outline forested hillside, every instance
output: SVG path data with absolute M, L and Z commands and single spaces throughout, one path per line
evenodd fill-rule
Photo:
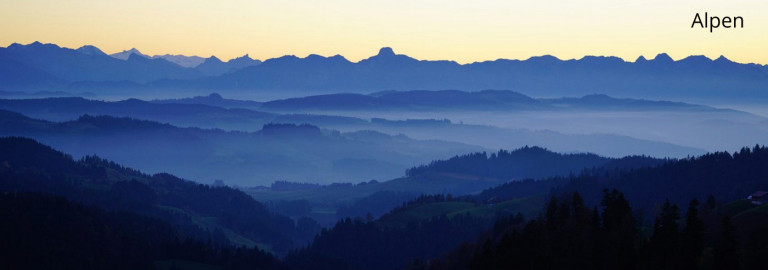
M 755 191 L 768 189 L 768 148 L 756 146 L 732 154 L 721 152 L 680 160 L 670 160 L 647 163 L 647 159 L 628 158 L 620 162 L 633 166 L 595 167 L 573 175 L 511 182 L 474 195 L 455 198 L 441 195 L 423 196 L 396 209 L 376 220 L 347 220 L 324 232 L 307 248 L 291 255 L 287 262 L 303 269 L 313 269 L 310 265 L 326 269 L 368 269 L 370 264 L 383 269 L 404 266 L 417 269 L 688 269 L 733 269 L 733 264 L 754 267 L 761 265 L 763 252 L 768 252 L 768 227 L 764 222 L 768 217 L 763 207 L 752 208 L 750 202 L 723 205 L 719 203 L 742 199 Z M 482 172 L 486 169 L 505 170 L 505 165 L 489 166 L 485 156 L 477 154 L 452 159 L 453 165 L 443 167 L 440 161 L 420 168 L 435 168 Z M 452 224 L 470 228 L 465 222 L 473 219 L 484 223 L 488 231 L 472 230 L 451 231 Z M 441 260 L 430 260 L 430 256 L 448 252 L 440 241 L 451 238 L 455 250 Z M 416 243 L 431 243 L 434 253 L 420 253 L 409 250 Z M 460 245 L 468 236 L 479 237 L 476 244 Z M 376 250 L 394 259 L 384 260 L 378 255 L 370 255 L 367 250 Z M 397 231 L 397 224 L 412 224 L 406 231 Z M 503 216 L 494 227 L 489 225 L 491 221 Z M 542 197 L 551 198 L 545 205 Z M 400 248 L 386 249 L 394 244 Z
M 69 200 L 109 211 L 123 211 L 163 220 L 178 228 L 182 238 L 199 239 L 221 245 L 233 244 L 259 247 L 278 254 L 285 254 L 288 250 L 309 241 L 318 227 L 297 227 L 291 219 L 269 212 L 265 206 L 242 192 L 228 187 L 212 187 L 183 180 L 169 174 L 147 175 L 133 169 L 123 167 L 115 163 L 91 156 L 75 161 L 69 156 L 30 139 L 11 137 L 0 139 L 0 192 L 34 192 L 65 197 Z M 310 233 L 300 233 L 303 229 Z
M 197 269 L 288 269 L 276 257 L 257 248 L 239 247 L 213 242 L 209 239 L 189 236 L 189 229 L 181 229 L 165 221 L 126 211 L 106 211 L 94 206 L 84 206 L 64 198 L 36 193 L 7 192 L 0 194 L 0 216 L 3 220 L 0 230 L 3 240 L 0 244 L 0 260 L 5 269 L 190 269 L 183 266 L 193 266 Z
M 459 247 L 443 258 L 429 261 L 412 260 L 406 269 L 621 269 L 761 269 L 768 261 L 768 226 L 764 222 L 768 217 L 766 206 L 758 206 L 744 200 L 735 201 L 722 206 L 712 196 L 702 203 L 694 199 L 681 206 L 667 201 L 659 205 L 659 213 L 652 217 L 653 225 L 639 226 L 642 217 L 632 213 L 634 209 L 621 191 L 602 190 L 602 199 L 599 205 L 587 205 L 578 193 L 567 193 L 551 199 L 541 216 L 527 221 L 514 217 L 501 219 L 473 244 Z
M 618 159 L 601 157 L 597 155 L 588 153 L 572 154 L 563 154 L 552 152 L 542 148 L 526 146 L 512 151 L 501 150 L 489 155 L 485 153 L 475 153 L 458 156 L 445 160 L 434 161 L 429 164 L 411 168 L 406 171 L 406 175 L 411 176 L 429 173 L 447 173 L 469 175 L 480 177 L 487 177 L 505 180 L 520 180 L 526 178 L 541 178 L 556 175 L 565 175 L 578 173 L 585 169 L 597 168 L 610 169 L 623 169 L 657 165 L 665 160 L 642 156 L 632 156 Z

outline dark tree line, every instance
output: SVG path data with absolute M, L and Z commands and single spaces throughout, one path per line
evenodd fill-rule
M 615 190 L 604 190 L 600 207 L 589 208 L 579 193 L 552 198 L 541 216 L 525 223 L 520 216 L 499 220 L 494 228 L 473 246 L 461 246 L 444 258 L 429 261 L 415 260 L 409 264 L 408 269 L 614 269 L 763 269 L 768 261 L 765 256 L 768 251 L 767 237 L 768 225 L 763 224 L 760 229 L 739 233 L 728 215 L 718 214 L 712 199 L 702 206 L 696 199 L 690 201 L 683 215 L 678 206 L 667 201 L 662 205 L 651 229 L 641 226 L 624 194 Z
M 655 166 L 665 161 L 643 156 L 632 156 L 619 159 L 604 158 L 593 154 L 563 154 L 555 153 L 539 147 L 531 147 L 527 146 L 513 151 L 501 150 L 489 155 L 484 152 L 458 156 L 445 160 L 433 161 L 427 165 L 418 166 L 406 170 L 406 176 L 413 176 L 431 173 L 453 173 L 495 178 L 503 180 L 530 178 L 540 178 L 577 173 L 586 168 L 633 168 L 645 166 Z
M 414 258 L 428 259 L 440 256 L 461 243 L 476 238 L 489 224 L 488 220 L 466 215 L 461 215 L 449 218 L 444 215 L 423 221 L 410 223 L 402 227 L 396 227 L 384 226 L 375 222 L 366 222 L 359 218 L 353 219 L 347 218 L 339 222 L 331 229 L 324 229 L 309 246 L 291 253 L 285 260 L 293 269 L 331 269 L 335 270 L 350 269 L 399 269 L 405 266 L 408 261 Z
M 718 201 L 723 201 L 727 202 L 742 199 L 758 190 L 768 190 L 768 147 L 756 146 L 752 148 L 744 148 L 732 154 L 727 152 L 716 152 L 666 163 L 660 166 L 640 168 L 629 170 L 592 170 L 586 171 L 579 175 L 570 177 L 550 193 L 557 194 L 579 191 L 589 204 L 597 204 L 601 197 L 600 190 L 606 188 L 622 190 L 638 211 L 650 218 L 657 214 L 657 204 L 666 200 L 678 205 L 686 205 L 692 197 L 703 201 L 707 196 L 712 195 Z
M 552 196 L 566 193 L 579 192 L 587 204 L 596 205 L 602 200 L 601 190 L 606 188 L 622 190 L 635 209 L 643 215 L 643 221 L 650 223 L 658 211 L 657 204 L 668 199 L 672 204 L 685 205 L 693 198 L 701 200 L 712 194 L 717 201 L 731 201 L 744 198 L 755 191 L 768 189 L 768 147 L 756 146 L 752 148 L 744 148 L 732 154 L 727 152 L 716 152 L 679 160 L 669 160 L 661 164 L 624 169 L 607 167 L 587 169 L 580 173 L 537 180 L 530 179 L 512 182 L 488 189 L 472 198 L 478 201 L 485 201 L 489 199 L 506 200 L 531 196 L 537 194 L 548 194 Z
M 137 171 L 97 157 L 86 157 L 76 162 L 71 157 L 30 139 L 10 137 L 0 139 L 0 192 L 34 192 L 61 196 L 78 203 L 98 207 L 108 211 L 130 212 L 167 221 L 177 227 L 184 236 L 212 241 L 217 244 L 228 244 L 228 239 L 222 229 L 227 229 L 254 241 L 269 244 L 274 252 L 285 255 L 289 249 L 309 241 L 319 228 L 310 228 L 312 232 L 302 232 L 290 218 L 272 213 L 263 205 L 241 191 L 228 187 L 213 187 L 184 180 L 168 174 L 147 175 Z M 215 223 L 203 228 L 191 214 L 213 218 Z
M 183 237 L 178 228 L 164 221 L 128 212 L 108 212 L 92 206 L 86 206 L 72 202 L 64 198 L 32 193 L 0 193 L 0 235 L 4 236 L 0 244 L 0 266 L 4 269 L 156 269 L 156 262 L 163 260 L 177 260 L 194 262 L 217 266 L 227 269 L 282 269 L 286 268 L 278 259 L 267 253 L 258 249 L 220 245 L 201 239 Z

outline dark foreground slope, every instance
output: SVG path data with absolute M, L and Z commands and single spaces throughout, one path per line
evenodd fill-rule
M 74 202 L 103 209 L 110 212 L 119 211 L 161 220 L 175 227 L 181 240 L 188 238 L 209 241 L 217 245 L 235 245 L 257 246 L 278 254 L 284 254 L 292 248 L 310 240 L 316 229 L 297 227 L 291 219 L 269 212 L 266 207 L 240 191 L 226 187 L 212 187 L 183 180 L 168 174 L 148 175 L 96 157 L 87 157 L 77 161 L 64 154 L 30 139 L 12 137 L 0 139 L 0 192 L 35 192 L 65 197 Z
M 638 226 L 638 221 L 644 217 L 632 212 L 634 208 L 621 192 L 604 190 L 600 205 L 586 205 L 578 193 L 565 193 L 551 199 L 539 217 L 527 221 L 512 217 L 499 220 L 495 225 L 473 244 L 461 246 L 442 259 L 429 261 L 413 260 L 406 269 L 643 269 L 751 269 L 762 268 L 768 260 L 765 255 L 768 250 L 768 225 L 764 222 L 768 216 L 765 206 L 757 206 L 746 200 L 739 200 L 722 205 L 712 197 L 703 202 L 692 200 L 682 206 L 668 202 L 659 202 L 659 213 L 653 216 L 653 224 L 648 226 Z
M 529 196 L 536 193 L 549 192 L 555 194 L 579 191 L 588 204 L 595 205 L 599 203 L 602 197 L 602 190 L 608 188 L 621 190 L 637 211 L 648 217 L 655 215 L 658 210 L 658 203 L 668 199 L 673 203 L 680 205 L 686 204 L 690 199 L 704 200 L 709 194 L 719 201 L 731 201 L 744 198 L 755 191 L 768 189 L 768 147 L 756 146 L 752 148 L 744 148 L 732 154 L 727 152 L 715 152 L 696 157 L 666 162 L 658 166 L 644 167 L 628 170 L 610 170 L 600 169 L 586 170 L 579 174 L 566 177 L 558 177 L 535 181 L 531 180 L 509 183 L 487 190 L 475 197 L 480 200 L 492 198 L 509 199 Z
M 743 149 L 733 154 L 721 152 L 680 160 L 669 160 L 662 163 L 649 163 L 641 159 L 625 159 L 623 166 L 590 169 L 574 175 L 512 182 L 485 191 L 477 195 L 454 198 L 440 195 L 423 197 L 374 220 L 345 221 L 320 234 L 313 244 L 289 257 L 289 263 L 302 269 L 367 269 L 369 264 L 386 269 L 409 266 L 419 269 L 560 269 L 570 267 L 577 269 L 696 269 L 681 265 L 695 261 L 704 268 L 727 269 L 735 264 L 760 266 L 761 254 L 768 251 L 765 209 L 731 205 L 719 214 L 694 214 L 707 225 L 704 229 L 696 229 L 702 240 L 697 250 L 684 246 L 683 232 L 688 224 L 681 216 L 693 198 L 705 203 L 700 212 L 714 213 L 719 202 L 727 202 L 744 198 L 755 191 L 768 189 L 768 148 L 757 146 Z M 452 244 L 483 235 L 475 245 L 458 245 L 445 260 L 427 262 L 432 255 L 449 252 L 443 245 L 449 238 Z M 501 217 L 507 218 L 486 232 L 463 224 L 461 234 L 449 228 L 473 220 L 488 230 L 492 220 Z M 409 248 L 431 242 L 433 249 L 426 252 Z M 723 249 L 736 250 L 745 257 L 734 260 Z M 467 159 L 479 169 L 490 163 Z M 366 250 L 377 250 L 393 260 L 370 254 Z M 733 217 L 732 225 L 724 225 L 723 217 Z M 545 197 L 556 199 L 545 207 Z M 509 164 L 493 168 L 501 171 Z M 581 194 L 576 200 L 573 195 L 576 191 Z M 624 192 L 610 191 L 613 187 Z M 454 164 L 449 168 L 461 168 Z M 527 214 L 523 218 L 518 212 Z
M 523 147 L 512 151 L 502 150 L 491 153 L 481 152 L 457 156 L 444 160 L 438 160 L 406 170 L 406 177 L 380 182 L 374 181 L 351 184 L 314 185 L 279 181 L 274 183 L 268 188 L 251 188 L 243 190 L 258 200 L 275 205 L 276 211 L 293 216 L 309 216 L 326 226 L 332 226 L 339 218 L 370 215 L 377 218 L 404 202 L 417 197 L 422 194 L 450 194 L 457 196 L 476 194 L 486 189 L 509 182 L 524 179 L 536 179 L 577 174 L 586 169 L 600 168 L 605 170 L 626 169 L 658 165 L 666 160 L 640 156 L 630 156 L 622 158 L 609 158 L 587 153 L 571 154 L 556 153 L 540 147 Z
M 84 206 L 61 197 L 57 197 L 35 193 L 1 193 L 0 198 L 0 217 L 4 218 L 0 230 L 3 240 L 0 244 L 0 260 L 6 269 L 287 269 L 279 260 L 270 254 L 255 248 L 237 247 L 215 243 L 205 239 L 186 237 L 184 231 L 165 221 L 129 212 L 116 212 L 108 211 L 92 206 Z

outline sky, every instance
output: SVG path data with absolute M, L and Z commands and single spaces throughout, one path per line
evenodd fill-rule
M 135 47 L 148 55 L 167 54 L 196 55 L 206 57 L 214 55 L 222 59 L 229 59 L 247 54 L 256 59 L 265 59 L 288 55 L 303 57 L 309 54 L 328 56 L 339 54 L 354 62 L 375 55 L 380 47 L 390 46 L 398 53 L 426 60 L 452 60 L 462 63 L 499 59 L 521 59 L 548 54 L 563 59 L 578 59 L 586 55 L 618 56 L 632 62 L 640 55 L 650 58 L 664 51 L 677 60 L 692 55 L 705 55 L 713 59 L 723 55 L 736 62 L 768 64 L 768 0 L 546 0 L 530 1 L 500 0 L 178 0 L 0 0 L 0 46 L 38 41 L 73 48 L 92 44 L 110 54 Z M 702 16 L 705 11 L 711 16 L 740 16 L 744 18 L 744 28 L 733 29 L 717 28 L 711 34 L 708 29 L 690 28 L 697 11 Z

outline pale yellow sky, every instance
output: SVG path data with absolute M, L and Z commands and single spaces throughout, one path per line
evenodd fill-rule
M 75 48 L 85 45 L 95 45 L 110 54 L 134 47 L 149 55 L 171 53 L 228 59 L 246 54 L 261 60 L 291 54 L 303 57 L 312 53 L 327 56 L 340 54 L 356 62 L 376 53 L 380 47 L 390 46 L 398 53 L 429 60 L 447 59 L 463 63 L 503 58 L 522 59 L 549 53 L 563 59 L 580 58 L 586 55 L 613 55 L 632 61 L 640 55 L 650 58 L 661 52 L 668 52 L 675 60 L 690 55 L 704 55 L 713 58 L 723 55 L 735 61 L 768 64 L 768 0 L 549 0 L 529 1 L 493 0 L 217 0 L 0 0 L 0 46 L 37 41 Z M 694 15 L 706 11 L 712 16 L 740 16 L 744 18 L 744 29 L 717 28 L 711 34 L 708 29 L 690 28 Z

